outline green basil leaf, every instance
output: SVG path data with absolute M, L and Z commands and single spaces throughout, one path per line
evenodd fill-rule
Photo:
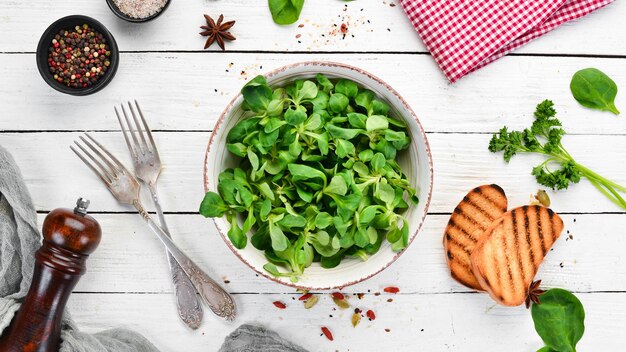
M 297 157 L 299 156 L 302 150 L 302 147 L 299 140 L 297 139 L 295 139 L 289 146 L 289 152 L 292 156 Z
M 269 223 L 269 232 L 271 240 L 272 247 L 274 250 L 279 252 L 287 249 L 289 242 L 287 238 L 279 226 L 275 225 L 271 220 Z
M 277 267 L 274 264 L 270 263 L 266 263 L 263 267 L 265 271 L 266 271 L 272 275 L 275 276 L 281 276 L 281 274 Z
M 386 164 L 386 160 L 385 156 L 381 153 L 376 153 L 370 162 L 370 164 L 375 172 L 379 172 L 385 165 Z
M 288 123 L 280 118 L 272 117 L 264 127 L 264 132 L 268 134 L 273 132 L 283 126 L 284 125 Z
M 296 216 L 291 214 L 287 214 L 277 223 L 279 224 L 285 228 L 288 229 L 295 227 L 304 227 L 306 224 L 306 220 L 304 217 L 300 216 Z
M 251 208 L 248 213 L 248 215 L 244 223 L 242 230 L 243 233 L 245 234 L 252 229 L 252 228 L 256 222 L 256 219 L 254 215 L 253 209 Z
M 267 182 L 263 182 L 256 185 L 262 195 L 266 198 L 274 202 L 275 198 L 275 197 L 274 193 L 271 188 Z
M 371 161 L 374 155 L 374 153 L 371 149 L 367 149 L 362 151 L 358 154 L 358 157 L 361 161 L 366 162 L 367 162 Z
M 256 112 L 264 112 L 266 111 L 270 101 L 272 98 L 272 90 L 267 84 L 266 78 L 260 75 L 254 78 L 250 81 L 242 88 L 241 92 L 248 107 L 252 110 Z
M 240 157 L 245 157 L 247 152 L 247 148 L 244 144 L 240 143 L 227 143 L 227 149 L 232 153 Z
M 381 115 L 388 115 L 389 109 L 390 109 L 388 105 L 380 100 L 375 99 L 373 100 L 372 101 L 372 114 Z
M 325 212 L 321 212 L 316 215 L 314 223 L 316 227 L 320 229 L 324 229 L 333 224 L 333 218 L 329 213 Z
M 272 204 L 270 199 L 266 198 L 261 204 L 260 210 L 260 214 L 259 215 L 261 220 L 265 222 L 267 220 L 269 213 L 270 213 Z
M 320 73 L 316 74 L 316 79 L 318 83 L 321 87 L 323 91 L 327 93 L 331 91 L 334 87 L 332 83 L 327 77 Z
M 375 95 L 372 91 L 366 90 L 359 92 L 356 97 L 355 100 L 356 105 L 361 107 L 370 114 L 372 110 L 372 102 L 375 97 Z
M 372 245 L 377 243 L 378 239 L 378 232 L 375 228 L 370 226 L 370 227 L 367 228 L 367 232 L 369 237 L 370 243 L 368 244 Z
M 300 106 L 296 109 L 290 108 L 286 110 L 284 116 L 287 123 L 293 126 L 296 126 L 303 123 L 307 118 L 306 109 L 302 106 Z
M 575 99 L 583 106 L 593 109 L 605 111 L 609 111 L 617 115 L 620 114 L 614 102 L 618 90 L 617 86 L 613 80 L 600 70 L 593 68 L 586 68 L 575 73 L 571 80 L 570 87 L 572 93 Z
M 278 139 L 280 131 L 277 129 L 270 133 L 267 133 L 263 131 L 259 132 L 259 141 L 261 145 L 262 146 L 267 148 L 271 147 L 275 144 Z
M 318 178 L 323 180 L 326 184 L 326 176 L 323 172 L 306 165 L 300 164 L 289 164 L 288 167 L 290 173 L 291 173 L 293 181 L 296 182 L 303 180 L 306 180 Z
M 359 113 L 353 112 L 347 114 L 348 120 L 351 126 L 358 129 L 364 129 L 366 128 L 366 124 L 367 116 Z
M 339 265 L 344 256 L 345 255 L 341 252 L 329 257 L 323 256 L 321 257 L 320 264 L 323 268 L 330 269 L 335 267 Z
M 361 227 L 358 227 L 355 233 L 354 237 L 354 241 L 357 246 L 363 248 L 370 244 L 370 238 L 368 233 L 366 229 Z
M 571 293 L 563 289 L 553 288 L 539 296 L 540 304 L 533 304 L 531 312 L 535 327 L 535 329 L 546 345 L 548 347 L 560 352 L 575 352 L 577 343 L 582 337 L 585 329 L 584 325 L 585 313 L 581 302 Z
M 328 102 L 328 106 L 329 110 L 335 113 L 340 113 L 344 111 L 347 107 L 349 103 L 349 98 L 344 95 L 340 93 L 336 93 L 331 95 Z
M 367 132 L 376 130 L 387 129 L 389 126 L 388 120 L 385 116 L 377 115 L 373 115 L 369 117 L 368 116 L 366 123 L 366 128 Z
M 296 189 L 297 193 L 300 198 L 301 199 L 306 202 L 310 204 L 313 200 L 313 192 L 312 192 L 308 189 L 306 189 L 298 185 L 297 184 Z
M 354 171 L 358 173 L 361 177 L 369 176 L 370 172 L 369 168 L 363 163 L 359 161 L 360 162 L 355 162 L 352 167 Z
M 337 211 L 340 216 L 345 220 L 350 219 L 353 215 L 359 205 L 361 200 L 361 196 L 356 194 L 350 194 L 350 195 L 342 197 L 333 196 L 333 200 L 337 203 Z
M 310 236 L 310 241 L 313 246 L 318 253 L 323 257 L 331 257 L 338 253 L 340 246 L 334 247 L 333 244 L 338 245 L 338 240 L 334 236 L 332 240 L 326 231 L 320 231 Z
M 247 154 L 248 159 L 252 167 L 252 171 L 254 172 L 259 169 L 259 161 L 258 157 L 255 153 L 250 151 Z
M 321 127 L 322 125 L 322 120 L 320 115 L 316 113 L 313 113 L 306 121 L 305 126 L 304 126 L 306 130 L 313 131 Z
M 343 158 L 344 158 L 355 153 L 355 146 L 349 141 L 342 139 L 338 139 L 335 141 L 336 145 L 336 150 L 335 150 L 338 157 Z
M 317 95 L 318 93 L 318 89 L 315 83 L 313 83 L 313 82 L 308 80 L 303 82 L 302 88 L 298 91 L 297 98 L 296 98 L 298 103 L 299 103 L 305 100 L 310 100 L 314 99 Z
M 360 223 L 366 225 L 371 223 L 374 219 L 378 211 L 378 206 L 374 205 L 370 205 L 362 209 L 359 214 L 359 219 Z
M 247 241 L 247 236 L 242 230 L 237 223 L 236 218 L 234 216 L 231 222 L 231 227 L 227 234 L 230 240 L 234 247 L 238 249 L 242 249 L 246 247 Z
M 537 351 L 538 352 L 558 352 L 547 346 L 546 346 L 542 348 Z
M 326 111 L 327 107 L 328 107 L 329 97 L 328 93 L 325 92 L 320 90 L 315 98 L 311 100 L 311 104 L 313 105 L 313 111 L 321 115 L 323 114 L 328 115 Z
M 283 112 L 284 106 L 284 100 L 282 99 L 274 99 L 269 102 L 269 103 L 267 107 L 266 112 L 268 116 L 278 116 Z
M 240 121 L 228 132 L 227 137 L 227 143 L 233 143 L 242 142 L 244 138 L 255 132 L 258 124 L 261 119 L 257 117 L 250 118 L 244 119 Z
M 269 8 L 273 19 L 275 23 L 282 25 L 286 25 L 295 23 L 298 20 L 304 4 L 304 0 L 268 0 Z
M 337 176 L 333 176 L 333 177 L 328 185 L 324 190 L 325 193 L 330 193 L 335 194 L 340 196 L 344 196 L 348 190 L 346 181 L 343 177 L 336 175 Z
M 356 129 L 352 129 L 339 127 L 331 124 L 327 124 L 326 127 L 327 130 L 330 135 L 335 138 L 339 138 L 349 140 L 354 138 L 359 135 L 362 131 L 363 130 Z
M 203 201 L 201 203 L 199 213 L 206 217 L 219 217 L 223 216 L 225 212 L 229 211 L 229 208 L 220 196 L 220 195 L 214 192 L 207 192 L 204 197 Z
M 335 91 L 336 93 L 340 93 L 344 95 L 349 98 L 355 98 L 357 95 L 358 91 L 358 87 L 356 83 L 352 81 L 344 79 L 340 79 L 335 86 Z

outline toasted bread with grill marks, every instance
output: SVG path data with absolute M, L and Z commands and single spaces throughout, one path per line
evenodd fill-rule
M 443 240 L 447 261 L 452 277 L 460 283 L 470 288 L 483 290 L 474 275 L 471 268 L 470 256 L 475 246 L 487 228 L 507 210 L 507 198 L 502 188 L 496 184 L 479 186 L 469 192 L 457 206 L 451 216 L 445 231 Z
M 517 306 L 524 303 L 529 288 L 544 258 L 560 235 L 564 227 L 562 219 L 550 209 L 542 206 L 532 205 L 515 208 L 506 213 L 493 223 L 476 246 L 471 256 L 472 269 L 475 276 L 483 289 L 487 291 L 494 300 L 501 304 L 508 306 Z

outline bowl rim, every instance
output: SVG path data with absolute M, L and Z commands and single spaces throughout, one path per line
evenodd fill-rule
M 329 61 L 322 61 L 310 60 L 286 65 L 270 71 L 262 75 L 268 80 L 280 73 L 296 68 L 309 66 L 330 67 L 345 69 L 364 75 L 380 84 L 397 98 L 415 121 L 418 127 L 424 141 L 426 154 L 428 157 L 429 183 L 429 189 L 423 213 L 418 226 L 414 231 L 405 249 L 396 253 L 385 265 L 366 275 L 358 279 L 349 281 L 339 285 L 324 287 L 314 287 L 301 285 L 288 281 L 279 280 L 263 270 L 259 270 L 245 259 L 232 244 L 226 235 L 220 231 L 215 219 L 212 219 L 222 239 L 234 254 L 253 271 L 274 282 L 297 289 L 301 289 L 309 291 L 314 290 L 324 291 L 322 290 L 341 289 L 362 282 L 369 279 L 383 271 L 396 261 L 409 247 L 416 237 L 423 226 L 431 202 L 434 182 L 432 154 L 425 130 L 414 111 L 406 101 L 399 93 L 383 80 L 367 71 L 351 65 Z M 219 117 L 213 128 L 205 154 L 203 171 L 204 187 L 205 193 L 209 191 L 208 169 L 208 160 L 216 133 L 232 110 L 236 103 L 241 97 L 241 91 L 230 101 Z
M 160 16 L 167 9 L 171 2 L 171 0 L 167 0 L 164 6 L 157 12 L 147 17 L 143 18 L 134 18 L 129 16 L 122 12 L 119 8 L 114 2 L 113 0 L 106 0 L 107 4 L 113 13 L 119 18 L 131 23 L 142 23 L 150 21 Z
M 116 40 L 109 30 L 99 21 L 91 17 L 84 15 L 69 15 L 58 19 L 48 26 L 43 32 L 38 42 L 35 57 L 39 73 L 47 84 L 52 88 L 62 93 L 77 96 L 86 96 L 97 92 L 101 90 L 109 84 L 115 76 L 119 65 L 119 50 Z M 71 20 L 84 21 L 98 31 L 107 39 L 111 53 L 111 64 L 106 74 L 92 86 L 87 88 L 73 88 L 67 87 L 54 80 L 48 69 L 47 61 L 49 44 L 45 40 L 48 35 L 53 33 L 56 27 L 65 21 L 72 21 Z

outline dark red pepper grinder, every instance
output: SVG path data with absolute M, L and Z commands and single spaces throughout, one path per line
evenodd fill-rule
M 96 220 L 87 214 L 88 200 L 79 198 L 75 209 L 56 209 L 50 212 L 43 222 L 43 245 L 36 253 L 34 275 L 29 291 L 13 321 L 0 338 L 0 352 L 55 352 L 59 350 L 62 317 L 69 296 L 82 275 L 86 272 L 85 264 L 88 257 L 97 247 L 101 238 L 101 229 Z

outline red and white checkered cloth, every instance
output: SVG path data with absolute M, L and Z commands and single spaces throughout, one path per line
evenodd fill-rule
M 554 29 L 565 22 L 581 17 L 612 2 L 614 0 L 399 0 L 427 48 L 450 81 L 454 82 L 465 75 L 494 61 L 511 51 Z

